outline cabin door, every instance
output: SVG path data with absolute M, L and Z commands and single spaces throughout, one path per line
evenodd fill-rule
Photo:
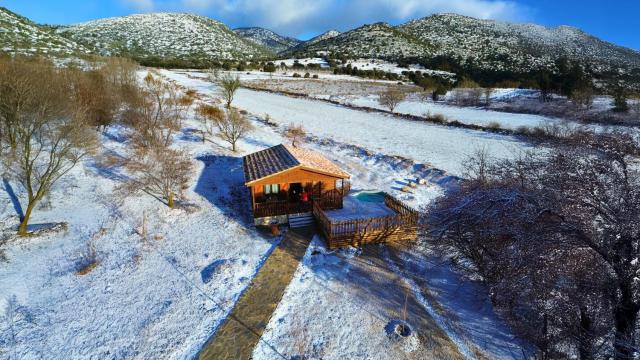
M 300 200 L 300 194 L 302 193 L 303 187 L 301 183 L 291 183 L 289 186 L 289 197 L 290 201 L 295 202 L 301 201 Z

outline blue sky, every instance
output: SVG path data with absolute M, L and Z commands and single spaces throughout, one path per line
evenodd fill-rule
M 382 21 L 397 24 L 437 12 L 454 12 L 476 17 L 521 22 L 533 22 L 549 26 L 570 25 L 578 27 L 605 40 L 640 50 L 640 31 L 636 25 L 640 7 L 640 1 L 636 0 L 411 0 L 110 0 L 0 0 L 0 5 L 41 23 L 67 24 L 105 17 L 156 11 L 186 11 L 208 16 L 224 22 L 231 27 L 250 26 L 260 26 L 272 29 L 282 34 L 305 39 L 330 29 L 344 31 L 368 23 Z

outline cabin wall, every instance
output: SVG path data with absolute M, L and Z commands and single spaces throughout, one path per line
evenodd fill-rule
M 302 169 L 295 169 L 275 175 L 259 181 L 252 185 L 253 196 L 255 200 L 261 199 L 264 195 L 264 186 L 271 184 L 280 184 L 280 192 L 288 192 L 290 183 L 301 183 L 305 186 L 310 185 L 315 182 L 323 182 L 323 191 L 331 190 L 336 188 L 336 182 L 341 179 L 325 175 Z

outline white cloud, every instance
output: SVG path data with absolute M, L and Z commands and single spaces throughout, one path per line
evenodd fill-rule
M 484 19 L 519 20 L 527 17 L 529 9 L 518 4 L 513 0 L 122 0 L 140 10 L 157 9 L 179 11 L 190 11 L 204 14 L 233 26 L 261 26 L 288 35 L 319 32 L 334 28 L 344 31 L 364 24 L 382 21 L 393 23 L 398 23 L 440 12 L 452 12 Z

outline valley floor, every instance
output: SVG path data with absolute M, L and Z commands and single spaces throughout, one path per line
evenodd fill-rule
M 188 151 L 197 165 L 187 194 L 188 204 L 172 211 L 150 196 L 119 197 L 113 188 L 128 179 L 121 169 L 105 166 L 97 159 L 88 159 L 60 182 L 48 200 L 34 215 L 33 224 L 68 221 L 68 231 L 19 240 L 12 235 L 18 220 L 19 201 L 25 194 L 8 180 L 0 192 L 0 229 L 6 241 L 0 248 L 6 259 L 0 262 L 0 358 L 21 359 L 58 358 L 166 358 L 177 359 L 192 358 L 223 321 L 280 239 L 259 232 L 251 224 L 249 198 L 243 186 L 241 155 L 286 141 L 282 133 L 291 122 L 302 123 L 310 134 L 306 145 L 324 154 L 351 174 L 354 190 L 385 190 L 420 209 L 455 184 L 465 157 L 479 146 L 486 146 L 494 156 L 509 156 L 529 147 L 516 138 L 406 121 L 378 114 L 360 112 L 319 102 L 241 89 L 234 105 L 249 112 L 256 130 L 239 143 L 239 153 L 233 153 L 217 138 L 201 143 L 199 122 L 189 118 L 176 138 L 176 146 Z M 353 358 L 419 358 L 441 354 L 456 358 L 521 358 L 520 343 L 493 311 L 482 286 L 461 277 L 420 243 L 399 247 L 373 247 L 363 252 L 352 249 L 330 252 L 319 238 L 313 241 L 268 325 L 253 357 L 263 359 L 277 358 L 266 344 L 289 356 L 306 354 L 312 358 L 339 359 L 348 354 Z M 205 101 L 215 102 L 216 87 L 185 72 L 162 71 L 163 75 L 184 86 L 198 90 Z M 114 127 L 101 136 L 105 151 L 119 153 L 127 146 L 126 128 Z M 407 322 L 415 328 L 412 336 L 398 339 L 387 326 L 400 318 L 405 301 L 408 306 Z M 90 244 L 95 247 L 99 264 L 88 275 L 77 274 Z M 429 183 L 405 194 L 400 187 L 419 176 Z M 269 114 L 272 124 L 266 124 L 265 114 Z

